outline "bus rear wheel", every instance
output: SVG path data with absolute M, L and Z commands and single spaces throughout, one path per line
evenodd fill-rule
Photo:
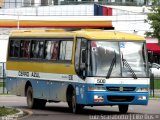
M 119 108 L 119 112 L 123 114 L 126 113 L 127 113 L 128 109 L 129 106 L 127 105 L 120 105 L 118 106 Z
M 35 99 L 33 97 L 33 90 L 31 86 L 30 85 L 27 89 L 27 96 L 26 94 L 27 98 L 27 104 L 29 108 L 34 108 L 35 106 Z
M 27 90 L 27 103 L 28 107 L 32 109 L 37 108 L 44 108 L 46 103 L 46 100 L 38 99 L 34 98 L 33 94 L 33 90 L 31 86 L 29 86 Z

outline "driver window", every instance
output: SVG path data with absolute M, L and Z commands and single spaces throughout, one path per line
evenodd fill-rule
M 85 65 L 84 61 L 82 61 L 82 52 L 84 55 L 83 51 L 84 53 L 84 49 L 85 51 L 87 47 L 87 40 L 82 38 L 77 38 L 76 48 L 75 61 L 75 68 L 78 75 L 82 77 L 83 75 L 83 73 L 84 69 L 83 71 L 82 66 L 86 66 Z M 85 59 L 87 59 L 86 57 Z

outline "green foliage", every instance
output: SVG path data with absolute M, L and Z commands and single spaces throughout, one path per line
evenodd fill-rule
M 153 37 L 158 38 L 160 44 L 160 6 L 158 5 L 158 1 L 156 0 L 152 0 L 154 1 L 154 5 L 152 6 L 150 10 L 152 12 L 148 13 L 147 17 L 148 18 L 144 21 L 150 24 L 151 25 L 150 29 L 154 31 L 152 32 L 146 32 L 145 35 L 149 37 Z
M 3 116 L 10 115 L 14 114 L 18 112 L 15 108 L 7 108 L 3 106 L 4 107 L 0 107 L 0 116 Z
M 149 98 L 160 98 L 160 96 L 156 96 L 152 97 L 154 96 L 149 96 Z
M 160 89 L 160 79 L 154 79 L 156 80 L 151 80 L 150 82 L 150 86 L 153 90 L 153 86 L 154 84 L 154 89 Z
M 0 87 L 3 87 L 3 82 L 0 82 Z M 5 86 L 5 85 L 4 84 L 4 86 Z

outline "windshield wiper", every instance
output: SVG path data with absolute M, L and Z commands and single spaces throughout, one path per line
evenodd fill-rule
M 116 68 L 116 63 L 115 65 L 116 61 L 116 52 L 114 50 L 115 56 L 112 60 L 110 67 L 107 74 L 106 78 L 109 79 L 113 69 L 114 63 Z
M 131 72 L 134 79 L 137 79 L 137 77 L 135 73 L 129 64 L 126 59 L 123 58 L 123 53 L 122 56 L 122 61 L 123 63 L 130 71 Z

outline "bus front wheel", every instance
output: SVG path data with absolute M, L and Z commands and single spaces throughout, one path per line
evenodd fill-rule
M 127 105 L 120 105 L 118 106 L 119 108 L 119 112 L 123 114 L 126 113 L 127 113 L 128 109 L 129 106 Z
M 74 91 L 73 90 L 72 96 L 72 100 L 70 105 L 69 106 L 72 110 L 73 113 L 79 113 L 82 108 L 83 110 L 84 105 L 78 104 L 76 102 L 76 96 Z

